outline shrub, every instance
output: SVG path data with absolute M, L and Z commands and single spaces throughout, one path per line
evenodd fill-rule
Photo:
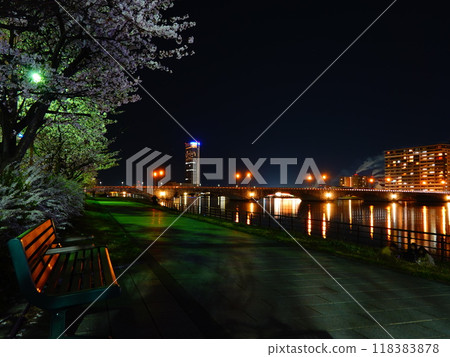
M 63 229 L 68 226 L 70 217 L 82 214 L 84 195 L 82 188 L 79 184 L 58 176 L 52 175 L 42 170 L 39 165 L 33 165 L 27 168 L 21 168 L 17 165 L 10 165 L 0 174 L 0 235 L 3 241 L 17 235 L 49 218 L 53 219 L 58 227 Z

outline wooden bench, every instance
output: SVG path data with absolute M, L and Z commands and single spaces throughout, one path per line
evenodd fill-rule
M 31 304 L 51 312 L 52 319 L 49 337 L 56 338 L 63 334 L 66 328 L 65 323 L 65 314 L 67 309 L 74 306 L 92 303 L 97 300 L 101 300 L 119 295 L 120 291 L 110 259 L 107 247 L 84 246 L 62 247 L 55 242 L 56 236 L 54 223 L 50 219 L 40 225 L 25 232 L 18 237 L 8 241 L 8 245 L 21 292 Z

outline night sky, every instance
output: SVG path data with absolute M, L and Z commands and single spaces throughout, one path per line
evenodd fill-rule
M 139 73 L 145 87 L 202 145 L 202 157 L 249 157 L 253 162 L 260 157 L 297 157 L 301 163 L 305 157 L 313 157 L 320 170 L 332 178 L 331 184 L 341 175 L 354 173 L 367 158 L 383 154 L 384 149 L 448 142 L 450 138 L 449 129 L 448 81 L 450 77 L 450 23 L 445 2 L 397 1 L 282 118 L 253 145 L 253 141 L 364 29 L 390 5 L 391 1 L 243 0 L 212 1 L 200 0 L 177 0 L 171 14 L 188 14 L 198 25 L 188 33 L 196 38 L 193 45 L 196 55 L 167 63 L 174 73 L 147 71 Z M 114 117 L 119 122 L 110 128 L 110 136 L 117 138 L 111 149 L 121 151 L 121 166 L 100 173 L 99 178 L 105 184 L 113 185 L 125 180 L 125 159 L 145 147 L 174 156 L 171 161 L 174 181 L 182 181 L 184 176 L 184 143 L 192 139 L 143 92 L 142 101 L 122 107 L 123 113 Z M 279 168 L 267 164 L 262 171 L 270 184 L 277 184 Z M 298 166 L 290 171 L 291 184 L 300 170 Z

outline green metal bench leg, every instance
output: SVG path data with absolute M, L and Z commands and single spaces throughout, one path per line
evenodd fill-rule
M 66 327 L 65 324 L 65 319 L 66 311 L 52 311 L 51 321 L 50 332 L 50 338 L 56 339 L 57 338 L 63 333 Z

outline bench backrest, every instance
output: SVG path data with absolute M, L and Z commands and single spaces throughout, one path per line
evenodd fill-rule
M 33 292 L 41 292 L 54 265 L 58 258 L 58 254 L 50 255 L 45 256 L 45 252 L 50 248 L 55 246 L 54 242 L 56 237 L 55 228 L 51 218 L 35 228 L 29 229 L 18 237 L 10 240 L 8 244 L 18 281 L 23 294 L 27 296 Z

